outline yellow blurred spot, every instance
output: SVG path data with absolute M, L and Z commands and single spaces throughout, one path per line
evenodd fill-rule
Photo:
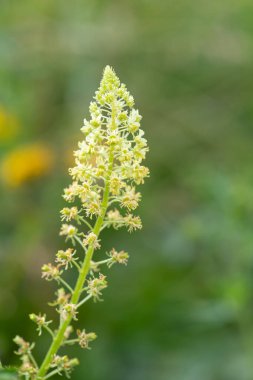
M 8 186 L 13 187 L 17 187 L 33 179 L 35 179 L 49 172 L 52 167 L 53 161 L 53 156 L 52 151 L 42 144 L 38 143 L 34 143 L 14 150 L 5 156 L 2 161 L 1 166 L 1 175 L 2 179 Z
M 13 137 L 17 134 L 18 128 L 19 127 L 17 119 L 12 115 L 6 111 L 3 107 L 0 106 L 0 141 L 4 141 L 9 139 Z

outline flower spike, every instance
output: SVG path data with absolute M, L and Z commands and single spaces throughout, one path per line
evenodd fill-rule
M 75 164 L 69 171 L 72 181 L 70 185 L 64 190 L 63 198 L 69 204 L 60 211 L 62 225 L 59 234 L 75 247 L 57 250 L 54 266 L 50 263 L 42 266 L 42 277 L 49 281 L 55 280 L 58 287 L 55 300 L 48 304 L 56 309 L 58 321 L 48 321 L 45 314 L 30 314 L 30 318 L 36 325 L 40 336 L 43 328 L 51 334 L 52 341 L 42 362 L 39 366 L 31 353 L 33 346 L 17 335 L 14 340 L 18 347 L 17 353 L 21 359 L 22 363 L 19 369 L 19 375 L 27 380 L 44 380 L 56 375 L 64 374 L 69 377 L 73 369 L 78 363 L 77 358 L 70 359 L 67 355 L 59 356 L 59 349 L 68 344 L 78 343 L 81 347 L 89 349 L 89 343 L 96 338 L 96 334 L 77 329 L 77 337 L 71 337 L 74 331 L 73 325 L 78 320 L 79 308 L 91 299 L 98 302 L 101 298 L 102 292 L 107 286 L 107 279 L 100 271 L 100 266 L 106 264 L 109 269 L 115 264 L 121 264 L 126 265 L 129 257 L 128 253 L 122 250 L 113 249 L 101 259 L 94 261 L 94 255 L 101 255 L 102 240 L 100 236 L 102 231 L 106 228 L 112 227 L 116 230 L 125 227 L 130 232 L 142 228 L 140 216 L 133 214 L 137 208 L 141 199 L 141 195 L 137 188 L 149 175 L 149 169 L 141 164 L 148 151 L 147 143 L 140 125 L 142 118 L 138 110 L 134 108 L 134 98 L 128 91 L 125 84 L 121 83 L 112 67 L 106 65 L 100 85 L 89 107 L 90 117 L 84 120 L 81 130 L 84 138 L 78 144 L 78 149 L 74 152 Z M 76 272 L 76 281 L 74 285 L 67 282 L 64 273 L 69 270 Z M 51 323 L 56 326 L 51 330 Z

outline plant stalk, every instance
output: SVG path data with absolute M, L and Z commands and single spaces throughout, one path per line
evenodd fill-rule
M 60 326 L 42 363 L 37 374 L 36 380 L 43 379 L 47 372 L 55 354 L 57 353 L 62 344 L 64 340 L 64 335 L 68 326 L 71 322 L 73 317 L 70 314 L 63 322 Z M 77 305 L 81 295 L 86 278 L 89 271 L 94 249 L 92 245 L 89 245 L 74 289 L 71 299 L 70 303 Z M 111 151 L 109 163 L 109 167 L 107 179 L 106 178 L 104 193 L 102 203 L 102 211 L 101 215 L 97 219 L 93 231 L 98 237 L 99 235 L 103 224 L 109 201 L 109 182 L 112 171 L 113 165 L 113 152 Z

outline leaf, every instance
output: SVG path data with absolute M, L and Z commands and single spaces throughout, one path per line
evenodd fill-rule
M 0 380 L 18 380 L 18 375 L 15 368 L 0 368 Z

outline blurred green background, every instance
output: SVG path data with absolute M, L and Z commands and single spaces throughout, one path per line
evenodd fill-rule
M 17 364 L 12 339 L 17 333 L 32 341 L 37 340 L 34 326 L 28 319 L 28 312 L 51 312 L 47 304 L 55 290 L 54 284 L 44 282 L 40 277 L 40 266 L 52 260 L 57 249 L 62 248 L 64 242 L 58 236 L 60 225 L 59 210 L 63 207 L 62 190 L 70 181 L 66 170 L 72 163 L 72 152 L 81 136 L 79 131 L 83 117 L 87 116 L 89 102 L 98 86 L 104 65 L 111 64 L 134 96 L 143 118 L 143 125 L 150 147 L 147 163 L 151 170 L 151 177 L 142 188 L 143 196 L 140 212 L 144 226 L 143 231 L 133 234 L 109 231 L 104 234 L 105 247 L 127 249 L 132 256 L 127 268 L 115 267 L 108 274 L 110 287 L 104 291 L 104 302 L 89 305 L 80 312 L 80 325 L 99 335 L 91 351 L 75 350 L 82 364 L 73 372 L 73 379 L 105 380 L 253 380 L 253 187 L 252 151 L 253 133 L 253 4 L 251 0 L 156 0 L 102 1 L 24 0 L 20 1 L 0 0 L 0 182 L 0 356 L 3 363 Z M 37 355 L 41 358 L 48 343 L 43 335 L 37 345 Z

